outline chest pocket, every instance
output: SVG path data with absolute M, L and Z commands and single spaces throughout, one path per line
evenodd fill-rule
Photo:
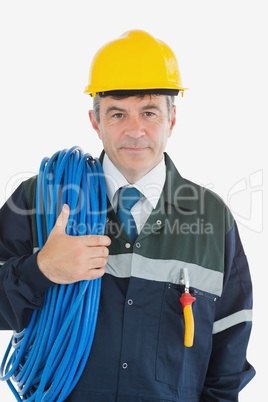
M 189 388 L 201 391 L 203 383 L 206 373 L 210 355 L 212 342 L 212 330 L 214 319 L 214 314 L 217 297 L 190 287 L 190 294 L 196 298 L 192 306 L 195 325 L 194 343 L 192 347 L 184 347 L 184 336 L 185 328 L 183 310 L 180 298 L 184 291 L 184 286 L 167 283 L 165 291 L 161 311 L 156 361 L 156 380 L 168 384 L 181 388 L 182 387 L 186 393 Z

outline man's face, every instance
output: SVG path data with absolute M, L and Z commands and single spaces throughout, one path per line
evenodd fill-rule
M 97 123 L 92 111 L 89 112 L 90 119 L 93 127 L 98 133 L 99 137 L 103 143 L 104 149 L 110 159 L 118 169 L 130 183 L 134 183 L 155 167 L 161 160 L 169 137 L 170 137 L 176 118 L 176 111 L 174 105 L 170 117 L 168 116 L 167 101 L 164 95 L 152 96 L 147 95 L 142 98 L 132 96 L 124 99 L 115 99 L 111 97 L 100 98 L 100 122 Z

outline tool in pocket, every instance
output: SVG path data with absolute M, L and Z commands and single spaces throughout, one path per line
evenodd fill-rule
M 182 305 L 183 309 L 184 318 L 185 326 L 184 345 L 187 347 L 191 347 L 193 346 L 194 334 L 194 319 L 192 309 L 192 303 L 197 299 L 190 295 L 189 289 L 190 285 L 189 284 L 189 277 L 188 270 L 187 268 L 183 268 L 182 270 L 181 268 L 180 279 L 180 284 L 184 285 L 185 287 L 185 291 L 180 298 L 180 301 Z

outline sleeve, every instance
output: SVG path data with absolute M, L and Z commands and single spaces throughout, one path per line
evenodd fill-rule
M 39 269 L 36 261 L 37 253 L 33 253 L 32 227 L 31 223 L 32 217 L 32 212 L 29 207 L 25 192 L 24 186 L 22 183 L 3 206 L 0 211 L 0 313 L 0 329 L 20 331 L 28 325 L 33 311 L 42 308 L 45 291 L 54 284 L 45 277 Z
M 248 264 L 239 236 L 236 223 L 234 222 L 232 229 L 226 236 L 225 261 L 225 273 L 223 291 L 222 296 L 217 303 L 215 320 L 213 328 L 213 346 L 205 383 L 201 399 L 202 402 L 224 402 L 238 401 L 238 395 L 241 390 L 255 375 L 255 370 L 246 359 L 246 352 L 251 330 L 252 322 L 252 290 L 251 279 Z

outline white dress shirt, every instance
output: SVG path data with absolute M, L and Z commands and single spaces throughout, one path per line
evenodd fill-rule
M 131 211 L 137 227 L 138 234 L 139 234 L 152 211 L 156 206 L 164 186 L 166 175 L 166 165 L 165 167 L 164 156 L 160 163 L 143 177 L 134 184 L 131 185 L 111 161 L 105 153 L 102 167 L 103 169 L 105 180 L 107 195 L 114 210 L 117 212 L 118 198 L 118 190 L 122 187 L 136 187 L 143 195 L 137 203 L 133 207 Z

